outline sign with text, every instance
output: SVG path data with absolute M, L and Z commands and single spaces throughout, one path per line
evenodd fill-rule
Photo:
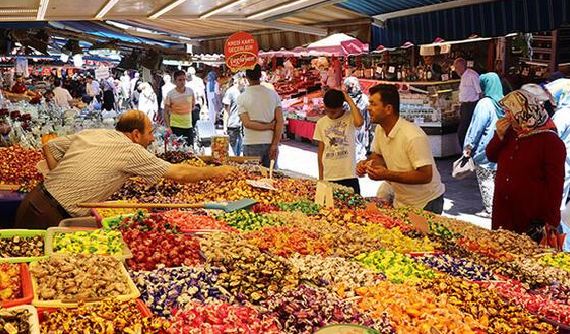
M 258 54 L 259 50 L 258 43 L 252 35 L 246 32 L 237 32 L 229 37 L 226 41 L 224 49 L 226 65 L 234 72 L 250 69 L 254 68 L 258 61 Z

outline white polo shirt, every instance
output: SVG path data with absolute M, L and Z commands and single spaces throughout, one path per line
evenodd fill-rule
M 387 136 L 382 126 L 376 126 L 374 141 L 372 145 L 373 151 L 383 157 L 389 170 L 397 172 L 405 172 L 414 170 L 427 165 L 432 165 L 432 179 L 430 183 L 414 185 L 389 182 L 394 192 L 394 207 L 410 207 L 423 209 L 428 203 L 442 195 L 445 191 L 445 187 L 441 182 L 441 178 L 433 157 L 428 136 L 424 133 L 422 129 L 405 120 L 400 118 Z
M 469 68 L 468 67 L 461 77 L 460 85 L 459 90 L 459 101 L 463 103 L 464 102 L 474 102 L 480 100 L 481 89 L 479 76 L 476 71 Z

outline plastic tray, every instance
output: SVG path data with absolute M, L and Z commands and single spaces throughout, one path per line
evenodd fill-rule
M 21 282 L 22 296 L 21 298 L 3 301 L 0 302 L 0 306 L 3 307 L 8 308 L 23 305 L 30 304 L 32 300 L 34 295 L 32 286 L 31 277 L 28 267 L 28 265 L 24 263 L 19 263 L 20 268 Z
M 45 242 L 46 248 L 45 248 L 47 256 L 66 256 L 70 253 L 57 253 L 53 252 L 53 248 L 54 236 L 57 233 L 68 233 L 83 232 L 96 231 L 96 228 L 76 227 L 50 227 L 47 231 L 46 241 Z M 112 256 L 120 261 L 124 261 L 133 257 L 132 253 L 129 248 L 123 240 L 122 242 L 123 245 L 122 250 L 122 254 L 113 254 L 115 255 L 106 254 Z M 104 253 L 99 255 L 105 255 Z
M 137 308 L 140 312 L 143 317 L 151 317 L 155 316 L 152 313 L 145 304 L 143 300 L 137 298 L 136 301 Z M 48 313 L 52 313 L 58 310 L 55 308 L 37 308 L 37 312 L 39 323 L 41 323 L 45 321 L 45 314 Z
M 32 305 L 41 308 L 78 308 L 78 303 L 63 303 L 61 299 L 53 300 L 40 300 L 38 294 L 38 288 L 37 281 L 32 274 L 31 279 L 34 293 L 33 296 Z M 104 298 L 115 298 L 124 301 L 138 298 L 140 296 L 140 292 L 132 280 L 124 265 L 121 263 L 119 263 L 119 268 L 124 277 L 126 277 L 128 286 L 129 286 L 131 292 L 129 294 L 113 296 L 108 296 Z M 100 300 L 94 301 L 88 301 L 85 303 L 96 303 Z M 31 266 L 37 265 L 37 263 L 32 263 Z
M 90 211 L 91 215 L 95 218 L 99 228 L 100 227 L 104 226 L 102 224 L 105 219 L 108 218 L 116 217 L 121 216 L 125 216 L 135 214 L 131 212 L 113 216 L 105 217 L 102 216 L 97 209 L 98 208 L 91 208 Z M 149 210 L 141 209 L 136 210 L 138 211 L 142 211 L 146 213 Z
M 40 235 L 44 236 L 44 256 L 38 257 L 22 257 L 0 258 L 0 263 L 18 263 L 31 262 L 41 260 L 46 258 L 46 230 L 40 230 L 18 229 L 0 229 L 0 238 L 10 238 L 14 236 L 29 237 Z
M 39 334 L 40 332 L 40 327 L 38 313 L 35 307 L 34 307 L 30 305 L 20 305 L 22 306 L 17 306 L 8 308 L 7 310 L 9 311 L 26 310 L 30 312 L 30 316 L 29 317 L 28 322 L 30 326 L 29 334 Z
M 67 219 L 61 220 L 59 224 L 59 227 L 83 227 L 96 228 L 100 227 L 97 223 L 96 219 L 97 218 L 88 216 L 88 217 L 69 218 Z

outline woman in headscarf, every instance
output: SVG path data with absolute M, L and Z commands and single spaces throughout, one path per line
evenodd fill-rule
M 153 123 L 157 121 L 158 102 L 156 94 L 151 86 L 148 82 L 144 82 L 139 85 L 140 92 L 138 105 L 138 109 L 144 112 Z
M 353 100 L 364 120 L 363 126 L 357 129 L 355 138 L 356 144 L 356 161 L 366 160 L 370 142 L 369 138 L 371 122 L 367 109 L 369 104 L 368 97 L 362 91 L 358 78 L 351 76 L 344 79 L 344 88 L 348 94 Z
M 480 76 L 480 83 L 481 89 L 485 96 L 483 99 L 479 100 L 475 108 L 471 122 L 465 138 L 464 150 L 465 156 L 471 156 L 476 167 L 476 174 L 479 187 L 484 208 L 483 216 L 490 217 L 492 210 L 494 187 L 496 168 L 496 164 L 488 160 L 485 150 L 487 146 L 493 137 L 497 120 L 504 117 L 504 112 L 498 102 L 504 97 L 501 81 L 497 74 L 491 72 Z
M 517 90 L 509 94 L 499 102 L 505 111 L 505 117 L 497 121 L 495 134 L 487 147 L 486 152 L 489 161 L 497 163 L 492 218 L 492 228 L 496 230 L 500 227 L 520 233 L 528 233 L 538 226 L 545 226 L 549 233 L 559 226 L 560 220 L 560 207 L 564 178 L 564 163 L 566 156 L 566 148 L 557 133 L 554 123 L 549 117 L 544 104 L 539 97 L 525 90 Z

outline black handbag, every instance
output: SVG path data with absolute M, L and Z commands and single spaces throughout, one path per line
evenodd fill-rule
M 525 233 L 534 241 L 538 243 L 540 243 L 543 239 L 546 233 L 544 220 L 540 219 L 533 219 L 529 228 Z

